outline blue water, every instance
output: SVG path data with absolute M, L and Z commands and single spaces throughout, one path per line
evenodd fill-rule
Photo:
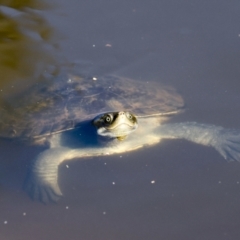
M 39 7 L 38 1 L 30 1 L 17 8 L 13 3 L 6 8 L 0 7 L 1 21 L 8 24 L 0 26 L 0 62 L 1 78 L 0 83 L 2 106 L 5 99 L 10 99 L 30 86 L 40 82 L 66 65 L 75 63 L 75 73 L 97 76 L 113 73 L 142 81 L 157 82 L 175 87 L 182 95 L 186 103 L 186 112 L 176 117 L 171 121 L 194 121 L 214 124 L 230 128 L 240 128 L 240 100 L 239 67 L 240 57 L 240 5 L 239 1 L 163 1 L 96 1 L 52 1 L 50 6 Z M 22 189 L 27 168 L 31 160 L 40 152 L 41 148 L 2 139 L 0 143 L 1 160 L 0 165 L 0 239 L 6 240 L 39 239 L 70 239 L 99 240 L 103 239 L 126 240 L 166 239 L 171 240 L 224 240 L 239 239 L 240 235 L 240 163 L 228 163 L 212 149 L 181 140 L 167 140 L 156 146 L 114 156 L 91 158 L 85 161 L 75 160 L 61 165 L 59 169 L 59 181 L 64 197 L 56 204 L 45 205 L 36 201 L 32 201 Z

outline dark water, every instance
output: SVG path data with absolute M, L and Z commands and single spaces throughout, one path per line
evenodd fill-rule
M 75 63 L 79 73 L 90 74 L 95 76 L 113 73 L 144 81 L 156 81 L 176 87 L 185 99 L 187 111 L 173 119 L 173 121 L 195 121 L 221 125 L 227 128 L 240 128 L 240 85 L 239 81 L 240 77 L 240 5 L 239 1 L 130 1 L 53 1 L 48 5 L 30 1 L 1 1 L 0 16 L 0 44 L 1 98 L 4 100 L 56 72 L 68 63 Z M 42 150 L 37 147 L 28 147 L 17 142 L 1 140 L 0 145 L 1 158 L 0 169 L 0 240 L 43 239 L 105 239 L 132 239 L 205 240 L 240 239 L 240 163 L 228 163 L 212 149 L 181 140 L 165 141 L 153 147 L 115 156 L 92 158 L 85 161 L 72 161 L 61 165 L 59 171 L 60 176 L 59 180 L 64 196 L 57 204 L 44 205 L 33 201 L 21 190 L 29 161 Z

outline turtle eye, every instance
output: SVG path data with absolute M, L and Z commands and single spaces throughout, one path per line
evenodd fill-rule
M 105 118 L 105 122 L 107 123 L 111 123 L 112 121 L 112 115 L 108 114 L 107 114 Z
M 133 119 L 133 115 L 129 113 L 127 113 L 127 117 L 131 120 Z

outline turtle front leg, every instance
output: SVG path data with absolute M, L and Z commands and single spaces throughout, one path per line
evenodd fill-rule
M 194 122 L 185 122 L 187 123 L 164 124 L 158 128 L 156 134 L 159 134 L 159 138 L 181 138 L 200 144 L 214 147 L 226 160 L 231 161 L 235 160 L 240 162 L 240 131 L 236 130 L 224 129 L 223 127 L 205 124 L 201 124 Z
M 60 147 L 62 148 L 54 148 L 46 150 L 39 154 L 33 162 L 29 170 L 24 186 L 25 189 L 31 197 L 35 200 L 39 200 L 44 203 L 51 202 L 56 202 L 62 195 L 61 191 L 58 184 L 58 168 L 59 164 L 67 158 L 67 155 L 70 150 L 67 148 Z

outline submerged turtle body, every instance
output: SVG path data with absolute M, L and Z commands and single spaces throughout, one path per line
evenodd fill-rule
M 96 81 L 89 79 L 72 76 L 73 77 L 63 77 L 46 84 L 38 84 L 16 98 L 6 101 L 0 112 L 0 136 L 7 138 L 27 139 L 34 143 L 48 143 L 48 148 L 36 156 L 29 170 L 25 188 L 32 198 L 45 202 L 58 200 L 62 194 L 58 184 L 58 166 L 63 162 L 74 158 L 83 159 L 90 156 L 117 154 L 132 151 L 142 147 L 159 143 L 164 138 L 182 138 L 200 144 L 213 147 L 227 160 L 233 160 L 240 161 L 240 131 L 224 129 L 223 127 L 193 122 L 173 123 L 163 123 L 171 115 L 182 110 L 183 104 L 183 99 L 174 89 L 160 86 L 156 83 L 150 83 L 112 76 L 100 78 Z
M 138 116 L 146 116 L 170 112 L 176 112 L 183 107 L 183 99 L 173 88 L 167 87 L 160 87 L 155 83 L 149 83 L 137 81 L 130 79 L 113 76 L 108 76 L 97 80 L 82 78 L 75 76 L 57 78 L 52 82 L 39 84 L 27 90 L 21 95 L 14 99 L 7 105 L 0 110 L 1 117 L 0 122 L 0 136 L 8 138 L 35 139 L 41 138 L 45 136 L 75 128 L 81 122 L 87 120 L 92 119 L 101 113 L 126 110 Z

